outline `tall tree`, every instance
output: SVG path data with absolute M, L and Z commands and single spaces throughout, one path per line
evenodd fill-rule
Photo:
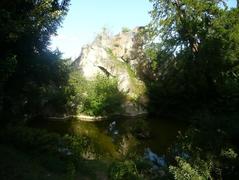
M 55 33 L 57 28 L 60 24 L 63 18 L 67 12 L 70 0 L 64 0 L 60 1 L 56 0 L 14 0 L 10 1 L 6 0 L 2 0 L 0 3 L 0 58 L 0 88 L 3 83 L 10 75 L 13 71 L 17 64 L 24 63 L 27 59 L 31 59 L 31 56 L 35 56 L 47 51 L 47 48 L 49 44 L 50 36 Z
M 220 15 L 221 9 L 218 4 L 222 3 L 225 5 L 224 1 L 220 0 L 213 0 L 215 1 L 207 0 L 159 0 L 150 0 L 153 4 L 153 10 L 151 11 L 152 21 L 150 25 L 154 32 L 156 32 L 156 36 L 160 35 L 161 39 L 164 44 L 166 49 L 173 52 L 183 50 L 188 47 L 191 51 L 192 55 L 196 55 L 198 51 L 200 44 L 204 41 L 206 37 L 210 32 L 210 24 L 213 22 L 211 21 Z
M 175 95 L 180 88 L 184 93 L 181 94 L 191 93 L 192 96 L 207 100 L 218 97 L 222 90 L 227 79 L 227 74 L 238 74 L 237 72 L 239 60 L 239 44 L 238 33 L 239 15 L 238 8 L 229 9 L 223 0 L 151 0 L 153 3 L 153 10 L 151 11 L 152 19 L 149 27 L 154 37 L 159 37 L 159 54 L 171 54 L 171 58 L 166 58 L 164 59 L 166 66 L 160 66 L 165 67 L 162 79 L 167 80 L 166 84 L 171 83 L 169 89 L 174 89 Z M 171 67 L 169 61 L 170 59 L 174 60 L 171 64 Z M 160 59 L 160 63 L 164 60 Z
M 15 98 L 23 97 L 25 96 L 18 94 L 23 91 L 24 86 L 31 81 L 38 81 L 34 84 L 39 84 L 39 80 L 46 80 L 50 81 L 50 71 L 52 62 L 51 61 L 57 57 L 54 54 L 48 50 L 51 35 L 55 34 L 68 10 L 70 0 L 10 0 L 12 1 L 2 0 L 0 2 L 0 112 L 2 108 L 2 103 L 7 108 L 8 104 L 4 103 L 10 98 L 14 98 L 13 92 L 15 94 Z M 17 104 L 17 100 L 14 100 Z
M 0 3 L 0 31 L 1 35 L 0 42 L 1 58 L 9 54 L 17 53 L 21 54 L 30 52 L 39 53 L 46 50 L 48 43 L 49 45 L 50 36 L 55 33 L 57 28 L 60 24 L 64 16 L 67 12 L 69 3 L 69 0 L 57 1 L 59 0 L 11 0 L 13 1 L 2 0 Z

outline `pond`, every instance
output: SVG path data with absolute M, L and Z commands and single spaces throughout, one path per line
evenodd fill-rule
M 88 136 L 91 139 L 97 144 L 105 151 L 114 156 L 120 151 L 124 154 L 128 150 L 135 151 L 135 153 L 143 155 L 148 151 L 148 153 L 153 153 L 162 156 L 167 156 L 169 147 L 176 142 L 178 133 L 179 131 L 183 132 L 187 129 L 187 125 L 181 121 L 172 120 L 157 118 L 142 117 L 132 118 L 119 117 L 115 117 L 103 121 L 93 122 L 84 122 L 73 118 L 69 120 L 65 121 L 59 120 L 47 120 L 35 121 L 29 125 L 32 127 L 46 129 L 51 132 L 56 132 L 62 134 L 76 134 Z

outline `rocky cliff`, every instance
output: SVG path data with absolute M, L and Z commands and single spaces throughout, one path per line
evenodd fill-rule
M 146 88 L 144 83 L 139 78 L 138 73 L 140 64 L 143 60 L 143 44 L 144 40 L 140 34 L 140 32 L 144 27 L 138 27 L 132 30 L 125 30 L 114 36 L 110 36 L 106 31 L 104 31 L 98 35 L 92 43 L 83 47 L 80 56 L 72 64 L 79 69 L 84 77 L 89 80 L 94 79 L 98 74 L 103 75 L 110 77 L 117 77 L 118 81 L 118 87 L 119 91 L 123 92 L 127 95 L 128 99 L 123 106 L 126 114 L 134 116 L 140 114 L 145 113 L 143 106 L 145 106 L 147 99 L 145 95 Z

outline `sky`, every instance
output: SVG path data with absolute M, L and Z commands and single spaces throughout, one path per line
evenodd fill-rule
M 77 58 L 81 51 L 81 47 L 84 45 L 92 42 L 97 34 L 105 27 L 112 33 L 115 34 L 121 31 L 122 27 L 135 28 L 133 27 L 145 25 L 150 21 L 150 17 L 148 13 L 152 8 L 151 2 L 150 4 L 148 0 L 71 0 L 71 5 L 68 14 L 65 18 L 62 25 L 57 32 L 58 36 L 52 36 L 52 42 L 51 49 L 57 48 L 63 53 L 63 57 L 67 58 L 71 57 L 73 59 Z
M 150 16 L 148 12 L 152 9 L 152 4 L 147 0 L 71 0 L 71 4 L 69 8 L 69 11 L 62 24 L 62 27 L 59 28 L 57 32 L 58 35 L 52 37 L 50 49 L 54 49 L 58 48 L 63 54 L 63 58 L 72 58 L 73 60 L 79 56 L 81 51 L 81 47 L 92 42 L 97 34 L 105 27 L 113 34 L 119 33 L 123 27 L 127 27 L 131 29 L 137 26 L 142 26 L 148 24 L 150 20 Z M 235 6 L 237 0 L 228 0 L 229 6 Z

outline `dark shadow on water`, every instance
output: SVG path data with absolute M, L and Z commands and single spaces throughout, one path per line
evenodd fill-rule
M 54 132 L 58 133 L 62 135 L 67 134 L 75 134 L 86 135 L 99 141 L 104 140 L 104 144 L 111 143 L 117 146 L 124 136 L 127 137 L 132 135 L 139 143 L 137 149 L 138 153 L 143 154 L 146 148 L 150 148 L 154 152 L 158 154 L 162 154 L 167 155 L 169 147 L 176 142 L 178 133 L 179 131 L 184 132 L 187 128 L 187 124 L 182 122 L 183 121 L 167 120 L 158 118 L 140 117 L 136 118 L 116 117 L 115 117 L 99 122 L 86 122 L 80 121 L 76 119 L 71 119 L 67 121 L 45 121 L 41 120 L 33 121 L 28 125 L 35 128 L 47 129 L 50 132 Z

